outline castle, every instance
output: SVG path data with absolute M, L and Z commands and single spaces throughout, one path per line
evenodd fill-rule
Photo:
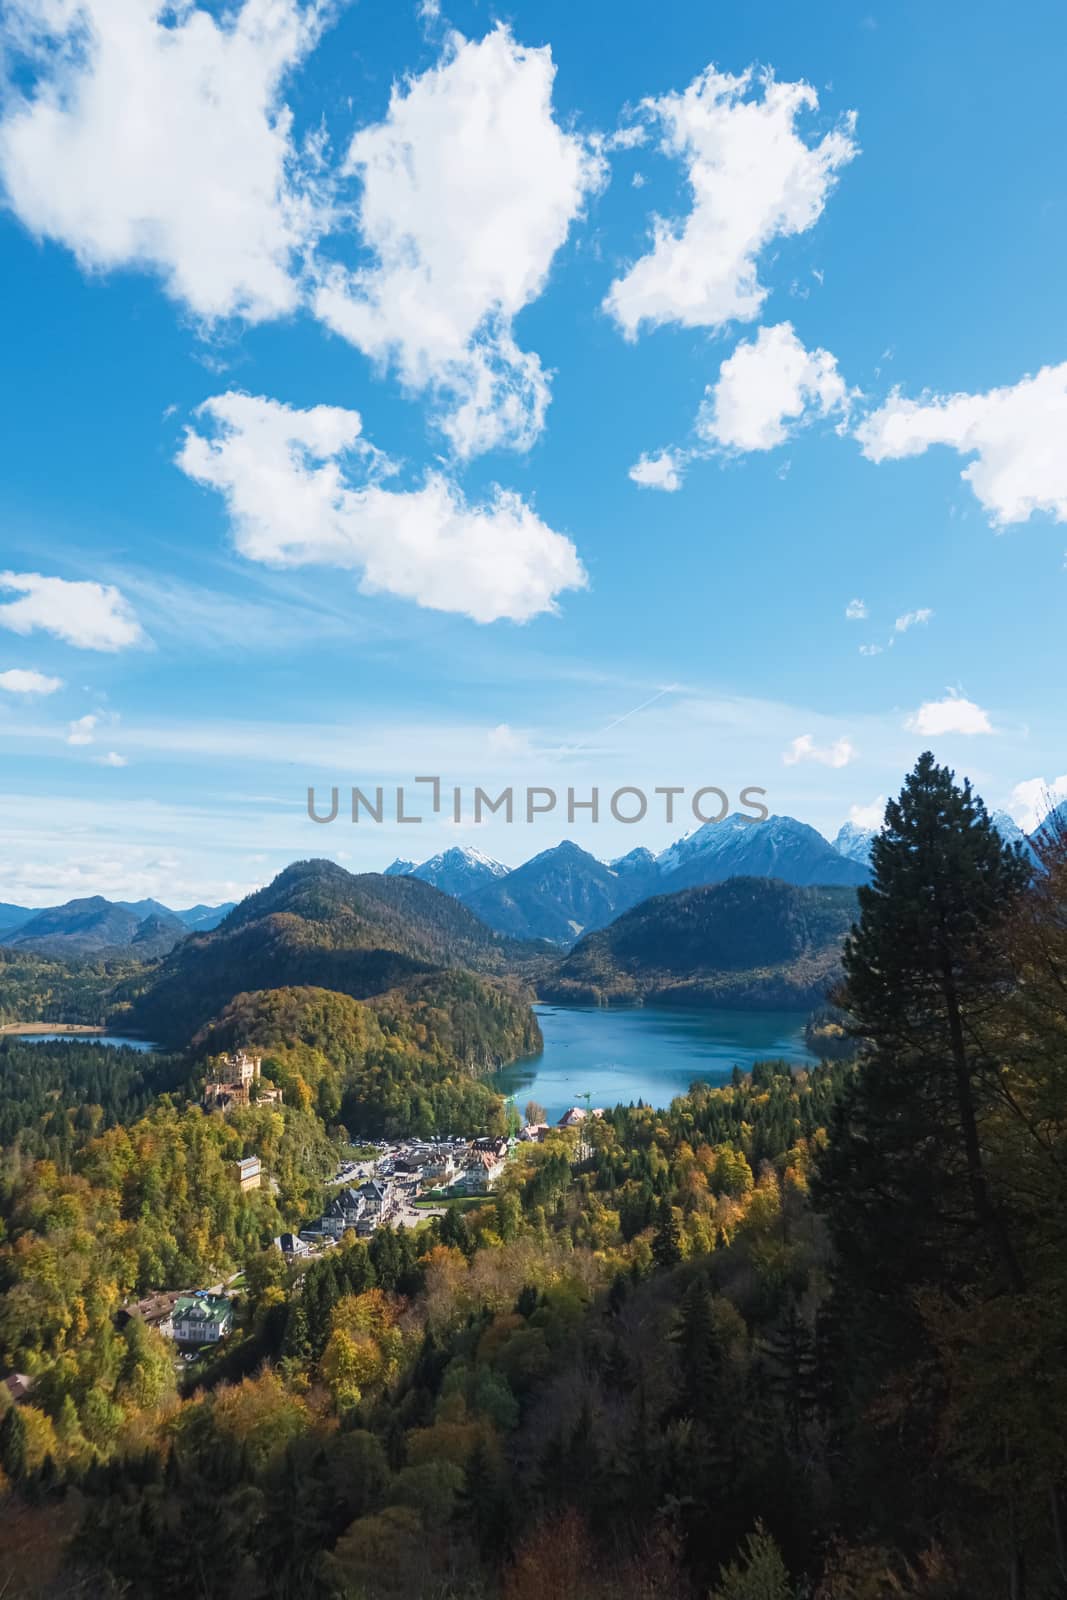
M 242 1050 L 236 1050 L 215 1062 L 210 1070 L 214 1073 L 206 1082 L 202 1102 L 205 1110 L 228 1112 L 235 1108 L 249 1105 L 252 1098 L 251 1089 L 252 1083 L 261 1084 L 261 1057 Z M 258 1104 L 282 1104 L 283 1092 L 279 1089 L 260 1086 L 255 1097 Z

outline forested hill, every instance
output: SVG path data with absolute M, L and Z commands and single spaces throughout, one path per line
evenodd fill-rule
M 510 1060 L 536 1051 L 542 1039 L 526 993 L 518 985 L 454 970 L 435 973 L 366 1003 L 316 987 L 287 987 L 239 995 L 195 1037 L 194 1048 L 201 1056 L 245 1045 L 263 1053 L 265 1075 L 285 1091 L 286 1104 L 314 1110 L 325 1123 L 341 1123 L 363 1135 L 434 1134 L 456 1127 L 500 1130 L 503 1116 L 499 1099 L 479 1078 Z
M 353 875 L 330 861 L 305 861 L 288 866 L 270 885 L 243 900 L 214 931 L 190 938 L 141 979 L 116 992 L 115 1022 L 167 1044 L 184 1044 L 240 992 L 309 984 L 361 999 L 402 987 L 448 968 L 467 968 L 487 975 L 519 970 L 537 954 L 536 949 L 496 935 L 463 905 L 420 880 L 371 874 Z
M 551 1000 L 602 1004 L 648 1002 L 729 1007 L 806 1008 L 821 1003 L 840 974 L 841 948 L 857 911 L 856 892 L 849 887 L 799 887 L 772 879 L 741 877 L 717 884 L 657 897 L 627 912 L 608 927 L 585 937 L 540 985 L 541 996 Z

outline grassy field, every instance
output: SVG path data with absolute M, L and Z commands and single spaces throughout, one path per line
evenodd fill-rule
M 437 1208 L 453 1209 L 464 1211 L 482 1206 L 492 1201 L 483 1196 L 466 1196 L 444 1197 L 425 1196 L 414 1202 L 416 1209 Z

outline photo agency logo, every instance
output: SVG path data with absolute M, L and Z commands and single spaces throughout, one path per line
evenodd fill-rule
M 529 823 L 552 814 L 565 815 L 568 824 L 608 821 L 635 825 L 651 818 L 675 825 L 690 815 L 698 824 L 721 823 L 733 810 L 729 793 L 712 784 L 692 791 L 681 785 L 654 786 L 651 790 L 635 785 L 622 785 L 608 792 L 595 786 L 588 790 L 558 789 L 552 786 L 508 786 L 494 795 L 481 786 L 445 785 L 439 775 L 415 777 L 405 785 L 376 785 L 368 790 L 353 786 L 347 791 L 342 811 L 342 788 L 331 786 L 328 804 L 312 784 L 307 787 L 307 816 L 321 826 L 335 822 L 417 824 L 449 814 L 453 822 L 498 820 Z M 745 821 L 758 824 L 769 816 L 765 788 L 750 784 L 739 791 L 737 813 Z

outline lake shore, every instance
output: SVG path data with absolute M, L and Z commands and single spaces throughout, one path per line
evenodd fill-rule
M 105 1030 L 103 1026 L 59 1023 L 12 1023 L 0 1026 L 0 1035 L 67 1034 L 71 1035 L 98 1036 L 104 1034 Z

